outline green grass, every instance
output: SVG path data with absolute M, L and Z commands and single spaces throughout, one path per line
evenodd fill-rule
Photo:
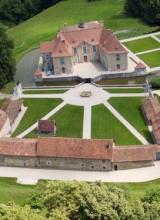
M 148 50 L 159 48 L 160 48 L 160 43 L 155 40 L 151 37 L 146 37 L 148 38 L 138 39 L 140 40 L 135 40 L 124 43 L 125 46 L 135 53 L 142 52 Z
M 117 120 L 107 108 L 103 105 L 98 105 L 93 107 L 92 108 L 92 138 L 102 138 L 113 139 L 116 141 L 116 145 L 129 145 L 140 144 L 140 142 L 130 133 L 128 129 L 123 126 L 120 121 Z
M 22 92 L 25 94 L 59 94 L 64 93 L 68 90 L 38 90 L 34 89 L 36 90 L 28 90 Z
M 142 98 L 136 97 L 125 97 L 121 98 L 111 98 L 109 101 L 116 110 L 133 125 L 150 143 L 154 143 L 153 142 L 151 135 L 149 131 L 143 115 L 141 109 L 142 102 Z
M 14 202 L 19 205 L 24 205 L 27 201 L 31 195 L 35 188 L 35 186 L 23 185 L 18 184 L 16 183 L 16 179 L 10 178 L 0 178 L 0 203 L 2 203 L 6 204 L 11 201 Z M 157 179 L 157 180 L 141 183 L 107 183 L 105 184 L 111 186 L 116 186 L 122 188 L 128 192 L 129 196 L 129 201 L 132 202 L 138 199 L 142 198 L 147 191 L 160 186 L 160 179 Z
M 140 93 L 144 92 L 144 89 L 142 88 L 106 88 L 108 89 L 103 89 L 106 91 L 112 93 Z
M 129 85 L 127 84 L 131 81 L 135 82 L 135 84 L 144 84 L 146 80 L 146 77 L 145 76 L 142 76 L 138 77 L 131 77 L 125 78 L 127 77 L 123 78 L 108 79 L 104 79 L 96 82 L 96 84 L 101 85 L 116 85 L 114 86 L 119 85 Z
M 74 24 L 78 23 L 81 21 L 104 20 L 105 26 L 115 31 L 124 30 L 119 36 L 125 38 L 150 32 L 157 29 L 157 27 L 151 27 L 144 23 L 139 19 L 133 18 L 128 16 L 124 14 L 124 0 L 103 0 L 99 1 L 89 2 L 85 0 L 77 0 L 79 1 L 71 0 L 66 1 L 62 1 L 54 6 L 50 8 L 17 26 L 9 29 L 9 36 L 15 40 L 15 51 L 16 59 L 19 60 L 26 52 L 38 47 L 40 42 L 52 39 L 56 34 L 59 29 L 65 24 L 63 23 Z
M 157 180 L 145 182 L 139 183 L 105 183 L 108 185 L 112 185 L 123 188 L 125 190 L 129 193 L 129 201 L 133 202 L 134 201 L 138 199 L 141 199 L 145 194 L 146 193 L 150 190 L 160 186 L 160 179 L 157 179 Z
M 11 201 L 13 202 L 13 200 L 16 204 L 23 205 L 31 195 L 35 187 L 33 186 L 25 185 L 21 185 L 16 183 L 16 179 L 10 178 L 0 178 L 0 203 L 7 203 Z
M 13 92 L 13 90 L 15 86 L 15 82 L 10 82 L 6 84 L 5 87 L 0 90 L 0 92 L 4 93 L 5 94 L 12 94 Z
M 21 133 L 44 116 L 58 105 L 62 102 L 61 99 L 24 99 L 24 105 L 28 107 L 28 108 L 23 118 L 18 127 L 15 131 L 13 135 L 14 136 L 16 136 Z
M 63 108 L 52 117 L 49 119 L 54 120 L 56 120 L 57 126 L 57 135 L 55 136 L 62 137 L 75 137 L 80 138 L 82 137 L 83 121 L 83 107 L 68 105 L 67 105 Z M 37 137 L 37 131 L 35 130 L 26 136 L 28 138 L 33 138 Z
M 140 59 L 142 59 L 148 66 L 153 67 L 159 67 L 160 65 L 160 50 L 158 51 L 157 51 L 145 54 L 139 55 Z

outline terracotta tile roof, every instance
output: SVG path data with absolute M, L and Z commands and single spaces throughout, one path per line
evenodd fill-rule
M 155 150 L 154 145 L 150 145 L 146 146 L 135 146 L 129 147 L 131 146 L 125 147 L 119 147 L 113 148 L 113 152 L 112 159 L 113 162 L 127 162 L 146 161 L 150 161 L 155 160 Z
M 52 121 L 46 120 L 40 120 L 38 123 L 38 131 L 44 133 L 42 132 L 47 132 L 52 133 L 54 130 L 54 123 Z
M 7 100 L 3 103 L 2 110 L 5 111 L 5 112 L 8 116 L 11 124 L 13 124 L 13 123 L 16 118 L 18 114 L 21 110 L 21 105 L 22 107 L 23 101 L 21 100 L 13 100 L 9 99 Z
M 5 155 L 22 156 L 36 156 L 36 154 L 35 153 L 37 140 L 35 139 L 24 139 L 6 138 L 0 138 L 0 155 Z
M 137 64 L 135 68 L 136 69 L 146 69 L 146 66 L 140 62 L 140 63 Z
M 160 104 L 157 97 L 147 97 L 143 99 L 143 104 L 142 102 L 143 108 L 143 109 L 147 118 L 149 121 L 152 120 L 153 117 L 160 112 Z
M 0 108 L 0 131 L 2 129 L 8 118 L 7 114 L 2 110 Z
M 52 157 L 74 158 L 78 158 L 99 159 L 106 159 L 110 160 L 112 157 L 112 150 L 113 140 L 90 140 L 74 138 L 38 138 L 37 151 L 37 156 Z
M 54 41 L 43 43 L 40 46 L 40 52 L 43 53 L 51 53 L 53 57 L 72 56 L 72 48 L 76 47 L 83 42 L 89 43 L 89 44 L 93 45 L 97 45 L 107 53 L 128 53 L 128 52 L 112 32 L 111 30 L 108 30 L 103 27 L 103 25 L 96 21 L 92 22 L 84 23 L 84 27 L 80 28 L 78 25 L 74 26 L 68 26 L 63 28 L 57 36 L 57 37 Z

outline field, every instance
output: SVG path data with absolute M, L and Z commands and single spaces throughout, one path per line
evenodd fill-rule
M 21 133 L 44 116 L 50 111 L 62 102 L 61 101 L 60 99 L 53 99 L 55 100 L 47 99 L 24 99 L 24 106 L 28 107 L 28 108 L 23 118 L 18 127 L 15 131 L 13 135 L 14 136 L 16 136 Z
M 123 44 L 133 52 L 136 53 L 145 51 L 158 48 L 160 47 L 160 43 L 155 40 L 151 37 L 147 37 L 149 38 L 145 38 L 131 41 L 125 43 Z
M 83 107 L 67 105 L 65 107 L 58 112 L 52 117 L 49 119 L 53 121 L 56 120 L 57 128 L 57 132 L 56 136 L 61 137 L 75 137 L 80 138 L 82 137 L 83 121 Z M 35 130 L 26 136 L 28 137 L 26 138 L 33 138 L 37 137 L 37 131 Z
M 15 41 L 15 53 L 17 61 L 23 56 L 26 52 L 38 47 L 40 42 L 52 39 L 60 28 L 63 27 L 64 23 L 73 24 L 79 23 L 83 17 L 83 21 L 100 20 L 104 20 L 105 26 L 115 31 L 121 31 L 118 36 L 125 38 L 133 36 L 138 35 L 156 30 L 157 27 L 151 27 L 142 22 L 141 20 L 129 17 L 124 14 L 124 0 L 103 0 L 99 1 L 89 2 L 85 0 L 77 0 L 79 1 L 71 0 L 63 1 L 50 8 L 17 26 L 13 28 L 9 29 L 8 33 Z
M 160 50 L 158 51 L 153 52 L 140 55 L 139 54 L 140 59 L 142 59 L 148 66 L 153 67 L 159 67 L 160 65 Z
M 138 97 L 132 97 L 134 98 L 127 97 L 123 98 L 111 98 L 109 101 L 116 110 L 133 125 L 150 143 L 154 143 L 153 142 L 151 135 L 149 131 L 146 123 L 144 119 L 143 115 L 141 111 L 141 107 L 142 99 Z
M 106 88 L 108 89 L 103 89 L 106 91 L 110 93 L 140 93 L 144 92 L 144 89 L 142 88 Z
M 140 142 L 122 125 L 112 114 L 104 105 L 97 105 L 92 108 L 92 138 L 102 138 L 113 139 L 116 141 L 116 145 L 129 145 L 140 144 Z
M 34 190 L 35 186 L 23 185 L 18 184 L 16 183 L 16 179 L 10 178 L 0 178 L 0 203 L 7 203 L 11 201 L 13 201 L 17 204 L 20 205 L 24 205 L 27 201 L 29 197 L 32 193 Z

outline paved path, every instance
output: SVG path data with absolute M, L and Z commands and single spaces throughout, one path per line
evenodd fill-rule
M 90 139 L 91 137 L 91 110 L 92 110 L 90 105 L 86 105 L 85 107 L 84 105 L 84 110 L 83 125 L 83 138 L 86 139 Z
M 142 52 L 136 53 L 136 55 L 140 55 L 150 53 L 155 52 L 160 50 L 160 48 L 156 48 L 156 49 L 147 50 Z
M 156 40 L 156 41 L 160 43 L 160 37 L 159 39 L 156 35 L 152 35 L 152 38 Z
M 21 98 L 36 98 L 34 99 L 41 98 L 52 98 L 50 99 L 57 98 L 61 98 L 62 100 L 63 96 L 63 92 L 62 94 L 23 94 L 22 93 Z
M 109 103 L 108 102 L 104 102 L 105 107 L 110 110 L 110 111 L 123 125 L 137 138 L 141 143 L 145 145 L 149 144 L 147 140 L 131 125 L 116 109 Z
M 145 97 L 146 95 L 146 93 L 113 93 L 110 95 L 112 99 L 112 97 Z
M 35 84 L 33 78 L 33 74 L 36 70 L 38 65 L 39 55 L 39 50 L 37 49 L 26 54 L 20 61 L 17 65 L 17 69 L 15 77 L 15 81 L 19 81 L 23 84 L 21 85 L 26 87 L 29 86 L 35 87 Z
M 131 41 L 145 38 L 150 37 L 157 36 L 155 35 L 160 35 L 160 32 L 155 32 L 157 33 L 152 33 L 144 35 L 139 36 L 126 39 L 120 41 L 122 42 L 122 43 Z
M 62 180 L 66 181 L 67 180 L 88 181 L 93 182 L 97 181 L 108 182 L 121 182 L 125 183 L 132 182 L 142 182 L 154 180 L 160 178 L 160 164 L 157 163 L 155 166 L 142 168 L 127 170 L 114 171 L 106 172 L 84 171 L 63 170 L 43 169 L 20 168 L 8 167 L 0 167 L 0 177 L 9 177 L 18 178 L 18 182 L 22 184 L 36 184 L 39 180 L 43 179 L 44 180 Z
M 42 118 L 42 120 L 44 120 L 48 119 L 56 113 L 67 104 L 64 102 L 63 102 L 55 108 Z M 22 133 L 21 134 L 16 137 L 18 138 L 23 138 L 24 137 L 32 131 L 37 128 L 38 124 L 38 122 L 35 123 L 27 129 Z

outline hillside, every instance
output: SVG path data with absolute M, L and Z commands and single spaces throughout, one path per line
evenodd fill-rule
M 156 27 L 150 27 L 145 24 L 137 19 L 127 17 L 123 14 L 123 10 L 124 0 L 104 0 L 92 2 L 88 2 L 85 0 L 77 0 L 79 1 L 71 0 L 63 1 L 39 14 L 17 26 L 9 30 L 9 34 L 15 41 L 16 48 L 15 51 L 16 59 L 18 60 L 28 51 L 38 46 L 40 42 L 50 39 L 57 33 L 58 29 L 64 25 L 64 23 L 73 24 L 77 23 L 81 21 L 98 20 L 104 20 L 105 26 L 115 31 L 123 31 L 118 34 L 119 38 L 124 38 L 129 36 L 133 36 L 152 31 L 156 29 Z

